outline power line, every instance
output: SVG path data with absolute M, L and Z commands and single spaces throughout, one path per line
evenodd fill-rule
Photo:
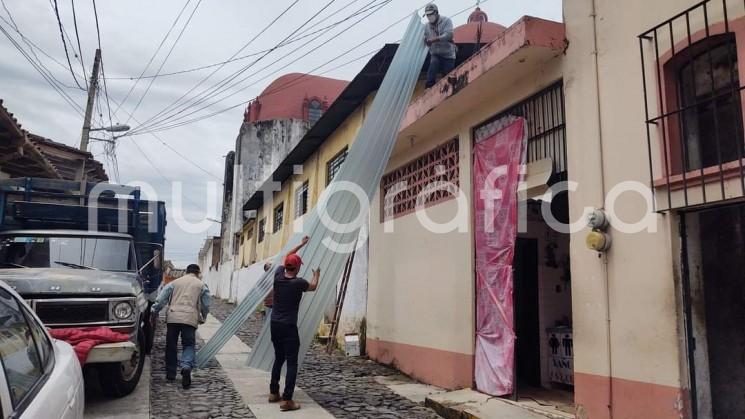
M 379 0 L 372 0 L 348 18 L 350 19 L 368 11 L 370 12 L 346 28 L 319 45 L 313 48 L 294 60 L 304 58 L 340 36 L 390 3 L 393 0 L 384 0 L 379 4 L 374 4 Z M 226 87 L 225 85 L 220 89 L 182 109 L 181 113 L 200 104 L 205 102 L 212 97 L 216 97 L 226 92 L 271 67 L 305 47 L 305 45 L 302 45 L 262 68 L 246 76 Z M 223 97 L 218 100 L 175 119 L 178 120 L 194 114 L 200 111 L 211 107 L 218 103 L 227 99 L 256 84 L 259 81 L 254 82 L 235 91 Z M 333 28 L 329 28 L 317 37 L 317 39 L 329 32 Z M 273 73 L 267 75 L 259 80 L 269 78 Z
M 235 58 L 239 54 L 259 37 L 267 30 L 275 24 L 299 2 L 299 0 L 295 0 L 259 32 L 233 54 L 228 60 Z M 186 92 L 175 101 L 153 116 L 145 121 L 142 125 L 150 123 L 150 121 L 167 111 L 173 106 L 177 104 L 185 97 L 195 90 L 222 68 L 226 64 L 221 64 L 213 71 L 205 77 L 201 79 L 198 83 Z
M 121 107 L 127 100 L 153 61 L 163 46 L 170 34 L 173 30 L 184 12 L 191 1 L 192 0 L 187 0 L 161 41 L 157 48 L 150 58 L 144 69 L 142 71 L 139 77 L 137 77 L 134 84 L 130 88 L 124 98 L 117 107 L 114 112 L 114 114 L 118 113 L 118 112 Z
M 192 11 L 190 15 L 170 49 L 157 71 L 156 76 L 160 72 L 175 48 L 188 26 L 195 14 L 202 0 L 198 0 L 197 4 Z M 137 110 L 148 93 L 151 87 L 155 80 L 155 78 L 151 78 L 149 83 L 145 91 L 141 96 L 138 102 L 133 110 L 129 113 L 130 115 L 125 123 L 129 122 Z
M 279 86 L 276 90 L 264 93 L 264 96 L 277 93 L 296 84 L 291 84 L 293 81 L 310 76 L 317 70 L 347 55 L 358 48 L 381 35 L 410 17 L 410 15 L 407 15 L 388 26 L 379 32 L 352 48 L 342 53 L 323 64 L 306 73 L 299 76 L 294 80 L 289 81 L 284 86 Z M 137 131 L 137 128 L 127 133 L 126 135 L 136 135 L 146 133 L 159 132 L 180 127 L 207 119 L 247 104 L 255 99 L 251 99 L 215 112 L 188 120 L 168 125 L 152 128 L 150 127 Z M 328 70 L 319 74 L 325 74 L 336 69 L 344 66 L 363 58 L 372 53 L 368 53 L 349 62 L 336 67 L 334 69 Z M 477 4 L 475 3 L 467 7 L 452 15 L 454 17 L 458 16 L 472 9 Z M 481 0 L 482 4 L 490 0 Z M 257 81 L 257 82 L 272 75 L 271 74 Z
M 200 117 L 169 126 L 165 126 L 160 128 L 148 129 L 131 134 L 136 135 L 147 134 L 154 135 L 154 133 L 169 130 L 210 118 L 225 112 L 247 104 L 254 101 L 255 99 L 249 100 L 219 111 Z M 377 48 L 373 50 L 346 62 L 317 74 L 318 75 L 324 75 L 343 67 L 347 66 L 362 59 L 370 56 L 378 52 L 382 48 Z M 294 83 L 290 84 L 291 81 L 277 89 L 263 95 L 261 97 L 265 97 L 276 94 L 299 83 L 299 82 L 296 78 Z M 259 80 L 257 82 L 267 78 L 272 75 L 270 74 Z
M 219 111 L 189 120 L 176 123 L 163 127 L 163 123 L 159 121 L 160 128 L 155 124 L 141 128 L 137 127 L 125 135 L 135 135 L 143 132 L 158 131 L 174 128 L 203 120 L 247 104 L 254 99 L 251 99 L 223 109 Z M 347 55 L 367 43 L 381 35 L 394 26 L 409 18 L 410 15 L 406 15 L 386 28 L 359 44 L 310 71 L 311 73 Z M 389 3 L 392 0 L 386 0 L 382 3 L 375 6 L 379 8 L 377 8 L 342 31 L 310 51 L 304 54 L 305 57 L 310 53 L 320 48 L 350 29 Z M 252 84 L 244 87 L 236 92 L 222 99 L 223 100 L 273 75 L 272 72 Z M 217 101 L 209 105 L 201 108 L 195 111 L 189 113 L 178 119 L 181 119 L 214 105 Z M 273 65 L 297 51 L 299 49 L 295 49 L 270 65 Z M 242 79 L 239 83 L 260 72 L 270 67 L 266 66 L 251 75 Z M 368 4 L 374 3 L 374 1 Z
M 180 114 L 212 97 L 222 93 L 226 90 L 224 86 L 234 80 L 243 73 L 252 67 L 275 50 L 283 46 L 286 41 L 296 34 L 317 17 L 321 13 L 337 0 L 331 0 L 322 8 L 267 52 L 246 66 L 221 81 L 202 91 L 190 99 L 186 101 L 184 106 L 178 111 L 169 115 L 162 117 L 156 121 L 155 117 L 164 113 L 171 105 L 151 118 L 143 124 L 135 128 L 133 132 L 158 125 L 176 117 Z M 228 88 L 232 87 L 246 79 L 244 77 L 242 80 L 232 85 Z M 182 97 L 174 103 L 176 103 L 186 95 L 182 95 Z M 177 118 L 182 120 L 185 116 Z M 186 115 L 194 114 L 193 112 Z M 373 0 L 370 3 L 377 1 Z
M 155 165 L 145 152 L 135 140 L 136 139 L 132 138 L 132 142 L 145 159 L 153 168 L 160 176 L 162 178 L 171 184 L 175 183 L 164 175 L 162 171 Z M 182 194 L 182 197 L 188 202 L 194 206 L 195 208 L 202 209 L 201 205 L 193 201 L 189 198 L 188 194 Z
M 7 31 L 1 24 L 0 26 L 0 31 L 9 39 L 12 44 L 24 57 L 44 79 L 76 112 L 82 116 L 82 108 L 78 105 L 75 102 L 70 96 L 55 83 L 55 81 L 46 74 L 39 64 L 34 61 L 28 54 Z
M 68 67 L 52 56 L 28 38 L 21 32 L 15 23 L 11 15 L 9 14 L 11 21 L 12 22 L 8 22 L 3 16 L 0 16 L 0 20 L 6 23 L 7 25 L 12 26 L 15 31 L 28 46 L 31 51 L 34 55 L 36 57 L 34 50 L 37 50 L 53 62 L 59 66 L 67 72 L 68 71 Z M 80 90 L 76 87 L 66 85 L 58 80 L 59 84 L 67 88 Z M 37 56 L 37 61 L 41 62 Z M 84 74 L 82 77 L 85 78 Z
M 109 126 L 113 126 L 112 115 L 109 98 L 108 90 L 105 75 L 105 69 L 104 64 L 103 57 L 101 57 L 101 77 L 103 80 L 104 90 L 106 101 L 109 122 Z M 97 37 L 98 47 L 99 51 L 103 51 L 101 40 L 99 21 L 97 10 L 96 1 L 92 0 L 93 7 L 96 26 Z
M 68 85 L 59 80 L 46 66 L 37 55 L 34 48 L 35 46 L 31 41 L 22 34 L 12 14 L 6 5 L 4 0 L 0 0 L 4 9 L 8 15 L 10 22 L 0 15 L 0 19 L 7 24 L 20 36 L 22 41 L 28 46 L 38 65 L 46 72 L 47 76 L 54 80 L 58 85 L 68 89 L 78 89 L 77 87 Z M 67 72 L 68 68 L 63 64 L 60 63 L 43 51 L 41 51 L 42 53 L 55 61 Z
M 71 0 L 73 18 L 75 33 L 79 53 L 79 57 L 80 63 L 83 71 L 83 75 L 87 73 L 83 60 L 83 55 L 80 40 L 77 21 L 76 14 L 75 4 L 75 0 Z M 88 86 L 87 81 L 85 77 L 83 79 L 87 90 Z M 95 8 L 95 1 L 94 6 Z
M 164 140 L 159 136 L 154 133 L 150 133 L 150 135 L 179 156 L 187 162 L 216 180 L 222 180 L 222 178 L 208 171 L 192 160 L 188 158 L 172 147 Z M 129 114 L 135 122 L 139 123 L 136 117 L 131 114 Z M 115 99 L 111 98 L 115 105 L 121 105 L 121 103 L 117 103 Z M 122 138 L 125 136 L 120 136 L 118 138 Z M 124 111 L 126 114 L 127 112 L 125 109 Z M 116 163 L 118 167 L 118 160 Z
M 219 62 L 167 73 L 162 73 L 158 75 L 143 75 L 144 71 L 140 76 L 125 77 L 121 76 L 107 78 L 110 80 L 131 80 L 144 79 L 156 77 L 162 78 L 168 76 L 179 75 L 198 71 L 216 67 L 260 55 L 271 50 L 270 48 Z M 344 21 L 348 20 L 348 18 L 333 23 L 309 33 L 303 31 L 299 34 L 286 42 L 283 46 L 298 42 L 324 30 L 338 25 Z M 360 0 L 354 0 L 333 12 L 317 23 L 319 24 L 349 7 Z
M 53 5 L 54 11 L 56 16 L 63 45 L 68 64 L 71 73 L 75 82 L 80 89 L 87 90 L 82 87 L 78 81 L 73 70 L 67 47 L 67 44 L 65 40 L 65 36 L 63 31 L 63 27 L 58 8 L 57 0 L 53 0 L 54 4 Z
M 104 143 L 104 148 L 107 158 L 110 162 L 110 166 L 112 170 L 112 175 L 117 183 L 119 180 L 118 162 L 116 154 L 116 145 L 113 134 L 111 136 L 112 141 Z M 101 77 L 103 80 L 104 90 L 104 94 L 106 101 L 106 105 L 108 116 L 109 126 L 113 126 L 112 115 L 108 91 L 105 75 L 105 70 L 103 57 L 102 56 L 100 61 L 101 69 Z M 100 25 L 97 10 L 96 0 L 92 0 L 93 7 L 96 26 L 97 41 L 99 51 L 103 51 L 101 39 Z M 97 88 L 99 111 L 100 112 L 100 86 L 98 83 L 96 87 Z M 104 115 L 100 114 L 102 120 Z
M 354 27 L 359 23 L 378 11 L 391 2 L 393 0 L 385 0 L 383 3 L 374 5 L 378 9 L 371 10 L 368 14 L 338 33 L 310 50 L 305 52 L 300 58 L 306 57 L 345 33 Z M 230 85 L 215 93 L 214 96 L 224 93 L 240 84 L 264 70 L 274 65 L 278 62 L 288 57 L 303 48 L 302 46 L 290 52 L 274 62 Z M 208 108 L 237 94 L 256 84 L 262 80 L 272 76 L 273 72 L 258 80 L 233 92 L 226 96 L 212 103 L 202 107 L 177 119 L 182 119 L 187 116 Z M 199 101 L 199 103 L 203 103 L 206 99 Z

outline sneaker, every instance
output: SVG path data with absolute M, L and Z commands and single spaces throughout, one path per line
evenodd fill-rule
M 189 389 L 191 385 L 191 369 L 187 369 L 185 368 L 181 370 L 182 380 L 182 387 L 185 389 Z
M 280 405 L 280 410 L 283 411 L 292 411 L 300 409 L 300 404 L 292 400 L 283 400 Z
M 268 398 L 268 402 L 271 403 L 277 403 L 281 401 L 281 396 L 278 394 L 270 394 Z
M 174 375 L 166 375 L 166 380 L 170 382 L 172 382 L 176 380 L 176 376 Z

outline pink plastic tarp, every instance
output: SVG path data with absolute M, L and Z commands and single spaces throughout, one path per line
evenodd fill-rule
M 514 389 L 514 351 L 515 345 L 513 291 L 513 267 L 514 251 L 517 232 L 518 201 L 517 194 L 525 131 L 523 118 L 518 118 L 474 146 L 474 198 L 476 265 L 476 325 L 475 378 L 477 390 L 495 396 L 511 394 Z

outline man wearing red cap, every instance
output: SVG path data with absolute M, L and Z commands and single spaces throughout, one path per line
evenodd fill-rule
M 284 259 L 284 264 L 278 267 L 275 273 L 273 295 L 273 307 L 270 320 L 271 337 L 275 353 L 275 359 L 271 375 L 269 403 L 281 402 L 280 407 L 282 411 L 298 410 L 301 406 L 293 400 L 293 396 L 298 366 L 298 356 L 300 343 L 297 325 L 298 310 L 303 293 L 307 291 L 315 291 L 318 285 L 320 274 L 320 269 L 313 270 L 313 277 L 310 283 L 303 278 L 297 277 L 302 261 L 297 252 L 309 242 L 309 236 L 302 239 L 302 243 L 290 251 Z M 279 382 L 282 368 L 285 361 L 287 365 L 284 393 L 280 397 L 279 390 Z

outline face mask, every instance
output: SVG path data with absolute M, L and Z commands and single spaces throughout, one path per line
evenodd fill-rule
M 435 23 L 437 20 L 437 15 L 435 14 L 431 15 L 428 15 L 427 18 L 430 24 L 431 23 Z

